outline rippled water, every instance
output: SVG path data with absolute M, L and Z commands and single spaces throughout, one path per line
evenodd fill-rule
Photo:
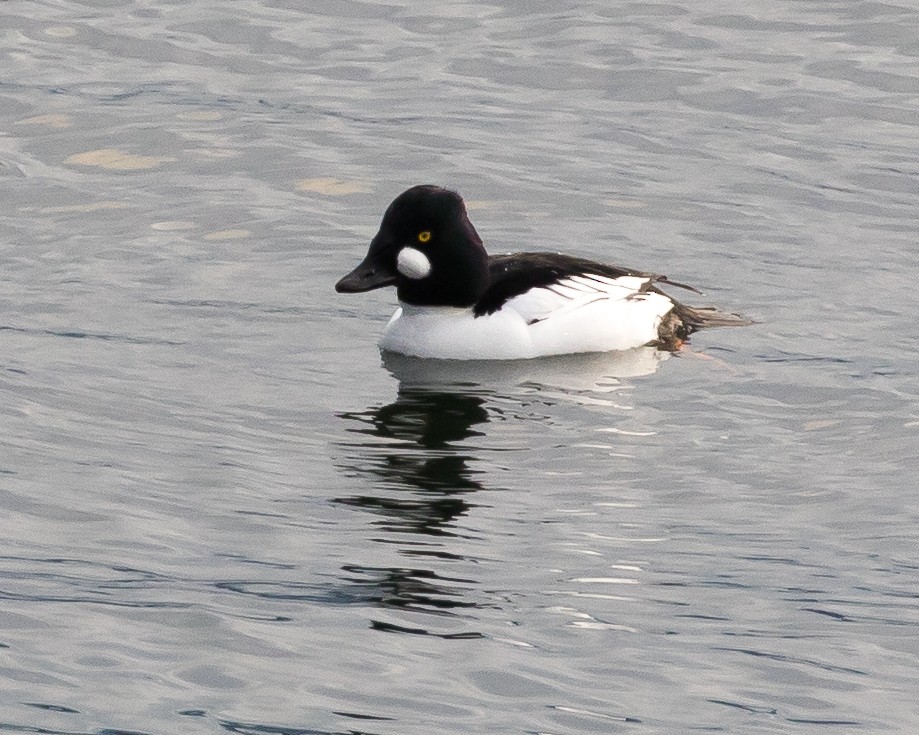
M 912 4 L 819 1 L 659 3 L 166 2 L 0 2 L 0 538 L 0 731 L 19 733 L 443 733 L 912 732 L 919 721 L 919 544 L 916 295 L 919 165 L 919 11 Z M 408 185 L 427 182 L 458 187 L 491 251 L 557 249 L 669 275 L 703 287 L 709 301 L 757 318 L 754 328 L 705 332 L 675 358 L 648 351 L 509 364 L 434 364 L 379 356 L 374 343 L 393 306 L 393 293 L 338 296 L 331 285 L 361 257 L 388 201 Z

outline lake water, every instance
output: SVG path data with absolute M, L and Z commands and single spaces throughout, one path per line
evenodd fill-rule
M 0 731 L 14 733 L 231 733 L 287 735 L 477 733 L 907 733 L 919 728 L 919 460 L 919 295 L 919 9 L 914 3 L 787 0 L 746 6 L 727 2 L 471 2 L 13 0 L 0 6 Z M 752 328 L 703 332 L 676 357 L 650 351 L 505 364 L 436 364 L 380 357 L 375 342 L 395 303 L 392 291 L 339 296 L 332 285 L 362 257 L 389 200 L 415 183 L 439 183 L 461 190 L 491 252 L 555 248 L 699 285 L 707 301 L 759 320 Z

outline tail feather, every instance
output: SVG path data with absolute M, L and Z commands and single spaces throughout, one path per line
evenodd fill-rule
M 656 343 L 660 348 L 675 351 L 680 349 L 689 336 L 700 329 L 711 327 L 723 327 L 746 326 L 756 323 L 754 321 L 735 313 L 722 312 L 713 307 L 691 307 L 676 301 L 673 309 L 663 318 L 658 328 L 659 338 Z
M 724 327 L 747 326 L 754 324 L 755 322 L 739 314 L 723 312 L 713 307 L 693 307 L 681 304 L 675 309 L 690 332 L 709 327 Z

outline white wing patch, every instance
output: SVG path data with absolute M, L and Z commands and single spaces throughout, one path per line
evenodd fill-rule
M 544 287 L 534 288 L 508 301 L 504 308 L 513 308 L 531 325 L 556 317 L 566 315 L 598 302 L 611 302 L 625 300 L 643 300 L 647 296 L 646 291 L 651 282 L 648 278 L 636 276 L 623 276 L 614 278 L 598 275 L 580 275 L 568 277 Z

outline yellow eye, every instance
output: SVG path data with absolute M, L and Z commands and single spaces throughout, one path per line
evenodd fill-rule
M 417 238 L 420 243 L 426 243 L 430 241 L 431 237 L 431 232 L 427 230 L 419 232 Z

